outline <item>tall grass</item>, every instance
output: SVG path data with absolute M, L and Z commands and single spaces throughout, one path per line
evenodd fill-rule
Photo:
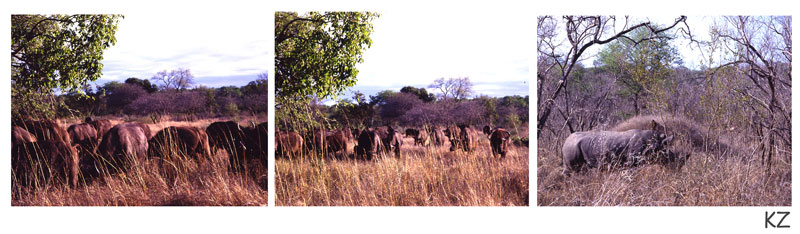
M 761 164 L 760 157 L 743 154 L 737 156 L 721 157 L 712 153 L 694 152 L 682 169 L 676 170 L 656 165 L 651 165 L 619 170 L 592 170 L 582 173 L 573 173 L 569 176 L 562 174 L 561 155 L 561 142 L 556 137 L 539 139 L 537 172 L 538 194 L 537 204 L 541 206 L 791 206 L 791 158 L 781 156 L 773 165 L 772 171 L 766 171 L 767 167 Z
M 209 159 L 195 160 L 190 157 L 167 157 L 170 161 L 166 163 L 157 158 L 150 158 L 136 166 L 127 168 L 124 172 L 108 169 L 101 169 L 101 175 L 93 179 L 81 178 L 78 186 L 73 188 L 63 184 L 54 184 L 36 187 L 31 186 L 27 187 L 20 186 L 16 191 L 12 191 L 12 205 L 17 206 L 153 206 L 176 205 L 221 206 L 267 206 L 266 169 L 256 167 L 251 173 L 233 172 L 228 169 L 227 152 L 222 150 L 215 152 L 211 151 L 213 155 Z M 149 125 L 153 134 L 164 127 L 159 125 Z M 180 123 L 173 125 L 202 126 L 203 123 Z M 249 165 L 259 164 L 254 162 Z
M 292 159 L 276 158 L 276 204 L 282 206 L 523 206 L 528 205 L 528 148 L 512 146 L 508 155 L 504 159 L 492 158 L 487 137 L 482 135 L 475 151 L 471 155 L 461 151 L 449 152 L 449 143 L 438 147 L 414 146 L 413 139 L 405 137 L 400 159 L 393 155 L 378 157 L 370 161 L 347 159 L 343 160 L 325 159 L 317 153 L 311 152 Z

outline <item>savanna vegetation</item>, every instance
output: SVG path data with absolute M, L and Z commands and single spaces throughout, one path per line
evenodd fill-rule
M 266 138 L 266 125 L 254 126 L 266 120 L 267 102 L 267 79 L 266 72 L 242 87 L 230 86 L 217 88 L 197 86 L 190 70 L 181 68 L 170 71 L 155 71 L 150 79 L 129 78 L 124 81 L 92 85 L 102 74 L 103 51 L 115 44 L 117 25 L 124 16 L 116 15 L 12 15 L 11 71 L 12 127 L 12 205 L 56 206 L 69 205 L 91 206 L 116 205 L 267 205 L 267 165 L 255 157 L 266 159 L 266 153 L 257 150 L 237 151 L 231 145 L 241 144 L 266 148 L 259 138 Z M 214 122 L 230 120 L 240 124 L 243 138 L 223 137 L 219 148 L 208 143 L 215 140 L 214 134 L 205 132 L 206 127 Z M 163 128 L 188 127 L 191 136 L 175 135 L 175 140 L 160 144 L 162 151 L 154 151 L 152 145 Z M 122 152 L 103 151 L 104 146 L 128 148 Z M 190 150 L 184 145 L 191 139 L 198 148 Z M 126 125 L 128 130 L 115 131 L 113 126 Z M 104 121 L 109 124 L 105 128 L 96 123 Z M 143 152 L 130 149 L 142 146 Z M 187 152 L 201 152 L 198 156 Z
M 369 97 L 358 91 L 351 92 L 349 97 L 345 97 L 344 91 L 358 82 L 356 64 L 362 62 L 361 54 L 371 45 L 372 20 L 380 15 L 367 12 L 311 12 L 304 14 L 277 11 L 275 25 L 276 58 L 276 132 L 293 132 L 302 137 L 302 146 L 293 151 L 290 140 L 278 137 L 276 153 L 276 201 L 277 205 L 324 206 L 403 206 L 528 205 L 528 97 L 508 96 L 502 98 L 475 95 L 468 77 L 432 79 L 429 88 L 438 91 L 438 96 L 424 87 L 405 86 L 398 91 L 386 90 Z M 492 155 L 488 135 L 476 134 L 475 151 L 449 150 L 450 143 L 425 145 L 415 144 L 415 138 L 405 134 L 405 130 L 441 128 L 458 124 L 479 131 L 484 126 L 503 127 L 511 132 L 511 146 L 505 158 Z M 381 128 L 400 133 L 399 151 L 377 149 L 378 157 L 368 160 L 359 157 L 354 149 L 366 145 L 358 138 L 361 131 L 377 131 Z M 336 100 L 335 104 L 323 105 L 325 99 Z
M 706 26 L 683 15 L 663 26 L 643 18 L 603 16 L 540 16 L 538 20 L 537 120 L 538 144 L 537 155 L 538 206 L 791 206 L 791 16 L 735 16 L 713 17 Z M 624 131 L 632 129 L 648 129 L 652 120 L 664 125 L 666 135 L 675 136 L 668 148 L 691 154 L 683 167 L 671 167 L 657 163 L 618 168 L 599 167 L 576 173 L 565 174 L 562 159 L 562 147 L 571 133 L 587 131 Z M 708 27 L 708 35 L 698 35 L 699 27 Z M 689 50 L 696 52 L 699 57 L 684 57 Z

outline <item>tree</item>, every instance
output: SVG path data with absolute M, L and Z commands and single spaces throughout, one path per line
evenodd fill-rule
M 656 35 L 651 35 L 651 31 L 645 28 L 637 28 L 631 32 L 631 40 L 615 40 L 602 49 L 598 55 L 597 65 L 616 76 L 616 80 L 622 87 L 618 95 L 629 98 L 633 103 L 635 115 L 639 115 L 640 111 L 643 107 L 646 100 L 641 100 L 647 96 L 654 95 L 663 97 L 664 90 L 672 69 L 672 65 L 680 61 L 677 48 L 670 44 L 670 38 Z M 649 40 L 642 40 L 646 38 L 653 38 Z
M 484 104 L 477 100 L 467 100 L 456 103 L 450 114 L 452 117 L 454 123 L 458 124 L 462 124 L 477 125 L 487 123 L 483 119 L 486 111 Z
M 98 93 L 94 91 L 91 85 L 87 84 L 81 91 L 71 91 L 61 95 L 60 98 L 63 102 L 70 110 L 74 110 L 84 115 L 90 115 L 97 112 L 100 107 L 102 100 L 98 98 Z M 59 114 L 59 116 L 65 116 L 63 115 Z M 69 113 L 71 115 L 75 113 Z
M 379 92 L 374 95 L 370 95 L 370 102 L 368 102 L 372 105 L 376 105 L 381 106 L 379 105 L 384 105 L 389 97 L 393 96 L 397 94 L 397 92 L 390 90 L 385 90 Z
M 139 79 L 135 77 L 132 77 L 127 79 L 126 78 L 125 83 L 128 84 L 137 85 L 141 87 L 148 93 L 153 93 L 157 91 L 158 91 L 158 87 L 154 84 L 150 84 L 152 83 L 148 80 L 144 79 Z
M 266 113 L 268 109 L 268 82 L 267 80 L 268 76 L 266 72 L 258 75 L 257 79 L 248 83 L 247 85 L 241 87 L 241 97 L 237 98 L 240 100 L 238 110 L 247 110 L 253 113 Z
M 128 105 L 143 96 L 147 96 L 147 92 L 140 86 L 131 84 L 121 84 L 117 85 L 111 84 L 114 86 L 110 86 L 106 90 L 107 97 L 106 98 L 106 105 L 110 112 L 116 112 L 124 109 Z
M 402 88 L 401 88 L 400 92 L 403 93 L 407 93 L 415 95 L 421 100 L 424 102 L 430 102 L 435 101 L 435 95 L 432 93 L 428 93 L 426 89 L 424 88 L 418 88 L 410 86 L 406 86 Z
M 264 95 L 268 94 L 268 83 L 266 73 L 264 73 L 259 75 L 259 78 L 253 81 L 247 82 L 249 83 L 241 88 L 243 94 L 246 95 L 259 95 L 263 94 Z M 266 102 L 266 100 L 262 101 Z
M 791 16 L 760 17 L 746 16 L 723 17 L 711 30 L 712 43 L 722 49 L 726 56 L 720 61 L 720 65 L 712 70 L 710 76 L 715 78 L 716 73 L 732 69 L 734 74 L 738 74 L 749 82 L 748 86 L 734 88 L 734 92 L 751 103 L 749 107 L 752 112 L 752 128 L 756 130 L 760 142 L 759 149 L 762 154 L 762 163 L 766 163 L 770 171 L 773 153 L 783 151 L 778 149 L 780 142 L 786 148 L 791 156 L 791 73 L 792 51 L 791 33 L 792 25 Z
M 238 87 L 234 86 L 224 86 L 216 89 L 215 96 L 222 97 L 241 97 L 243 94 L 242 90 Z
M 583 60 L 583 54 L 588 48 L 609 43 L 619 39 L 631 40 L 636 44 L 646 41 L 669 36 L 663 33 L 676 27 L 682 22 L 686 27 L 680 31 L 692 38 L 686 22 L 686 17 L 682 16 L 678 18 L 670 25 L 666 27 L 661 27 L 649 21 L 636 24 L 629 24 L 627 16 L 621 24 L 625 26 L 619 31 L 614 30 L 615 26 L 621 23 L 613 16 L 562 16 L 566 34 L 566 42 L 558 36 L 558 21 L 552 16 L 539 16 L 537 27 L 538 53 L 537 90 L 539 110 L 537 129 L 541 136 L 541 131 L 547 122 L 551 114 L 557 98 L 559 98 L 569 83 L 570 74 L 575 66 Z M 546 96 L 544 92 L 546 80 L 552 72 L 557 73 L 558 82 L 553 82 L 552 93 Z M 564 114 L 567 118 L 566 125 L 571 132 L 575 131 L 569 119 L 571 113 L 570 106 L 570 97 L 566 94 L 565 99 Z M 639 28 L 644 28 L 648 30 L 651 36 L 634 40 L 629 33 Z
M 358 71 L 355 66 L 362 61 L 362 53 L 371 46 L 372 42 L 370 38 L 373 28 L 371 21 L 379 16 L 375 13 L 365 12 L 310 12 L 301 16 L 295 12 L 276 12 L 275 19 L 275 55 L 276 77 L 276 96 L 302 96 L 313 95 L 323 99 L 341 92 L 346 88 L 354 85 L 357 79 Z
M 189 69 L 178 68 L 178 69 L 168 72 L 164 70 L 157 73 L 150 79 L 162 83 L 161 88 L 164 90 L 171 90 L 173 89 L 181 91 L 190 88 L 194 83 L 194 77 Z
M 495 126 L 497 123 L 498 117 L 497 106 L 497 102 L 498 102 L 497 98 L 492 98 L 488 96 L 483 95 L 474 99 L 474 100 L 479 101 L 483 103 L 485 109 L 484 118 L 486 122 L 490 125 Z
M 379 107 L 379 114 L 381 117 L 381 119 L 387 122 L 394 120 L 404 115 L 406 112 L 423 103 L 418 97 L 412 94 L 406 93 L 393 93 L 392 95 L 386 96 L 383 103 Z
M 53 117 L 52 106 L 43 105 L 43 99 L 53 95 L 54 89 L 60 89 L 67 92 L 76 91 L 85 86 L 88 82 L 97 80 L 101 75 L 103 66 L 100 62 L 103 57 L 103 51 L 116 42 L 115 33 L 117 29 L 117 25 L 122 16 L 118 15 L 11 15 L 11 62 L 12 94 L 12 113 L 16 115 L 23 113 Z
M 375 107 L 366 101 L 364 94 L 358 91 L 354 91 L 352 94 L 352 99 L 344 99 L 339 101 L 332 109 L 331 118 L 337 121 L 338 123 L 356 127 L 363 127 L 369 124 L 368 120 L 371 120 L 375 115 Z
M 468 77 L 462 77 L 458 78 L 447 78 L 449 79 L 440 78 L 433 81 L 435 82 L 427 87 L 432 88 L 439 90 L 441 94 L 442 99 L 446 99 L 451 98 L 455 100 L 461 100 L 469 97 L 473 92 L 472 88 L 472 84 Z

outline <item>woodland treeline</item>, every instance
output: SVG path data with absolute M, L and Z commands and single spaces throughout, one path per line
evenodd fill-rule
M 661 115 L 685 117 L 707 127 L 711 138 L 721 135 L 740 136 L 743 141 L 752 143 L 754 149 L 747 152 L 756 152 L 769 160 L 774 154 L 787 155 L 791 148 L 791 16 L 735 16 L 714 18 L 706 41 L 692 34 L 692 27 L 700 27 L 687 22 L 686 16 L 677 17 L 673 23 L 667 25 L 610 16 L 543 16 L 538 19 L 538 47 L 537 94 L 539 139 L 563 138 L 571 132 L 611 128 L 616 124 L 635 115 Z M 687 67 L 675 40 L 683 40 L 688 48 L 700 52 L 704 57 L 696 58 L 692 68 Z M 590 66 L 583 62 L 592 55 L 583 54 L 591 48 L 600 48 Z M 627 25 L 622 29 L 614 28 L 615 23 Z
M 89 87 L 81 91 L 84 93 L 72 92 L 57 96 L 57 100 L 63 102 L 63 107 L 58 109 L 57 116 L 94 115 L 135 115 L 139 116 L 182 115 L 190 115 L 196 117 L 210 117 L 248 115 L 266 113 L 267 109 L 268 90 L 266 74 L 244 86 L 203 87 L 205 86 L 175 88 L 167 85 L 156 85 L 145 79 L 129 78 L 122 82 L 111 81 L 95 88 Z
M 468 124 L 476 126 L 491 125 L 514 129 L 523 127 L 527 128 L 528 117 L 529 97 L 515 96 L 494 97 L 484 96 L 455 98 L 450 96 L 441 96 L 437 97 L 423 88 L 405 86 L 398 92 L 390 90 L 385 90 L 367 97 L 362 93 L 357 91 L 353 92 L 351 97 L 339 100 L 336 104 L 328 106 L 315 99 L 304 109 L 299 110 L 286 108 L 279 112 L 279 116 L 278 129 L 301 129 L 305 126 L 322 126 L 329 129 L 345 126 L 351 126 L 360 128 L 389 125 L 414 126 L 456 124 Z M 297 120 L 305 118 L 310 120 L 306 123 Z M 293 121 L 280 121 L 279 119 L 291 119 Z
M 94 86 L 86 84 L 84 88 L 61 93 L 54 93 L 36 98 L 36 105 L 20 101 L 12 102 L 14 113 L 23 116 L 37 116 L 41 118 L 81 118 L 86 116 L 109 115 L 148 116 L 158 121 L 163 115 L 184 116 L 187 120 L 210 117 L 235 117 L 241 115 L 265 114 L 267 110 L 268 88 L 266 74 L 262 74 L 256 79 L 243 86 L 231 86 L 215 87 L 195 86 L 193 77 L 188 69 L 178 69 L 170 72 L 160 72 L 151 79 L 141 79 L 134 77 L 129 78 L 122 82 L 113 81 Z M 171 74 L 165 77 L 158 74 Z

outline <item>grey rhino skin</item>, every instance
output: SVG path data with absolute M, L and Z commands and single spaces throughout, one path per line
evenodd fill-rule
M 672 140 L 672 136 L 666 137 L 662 133 L 651 130 L 644 130 L 635 129 L 622 132 L 606 131 L 577 132 L 573 133 L 566 139 L 562 148 L 562 152 L 564 168 L 564 173 L 567 174 L 571 171 L 579 171 L 584 165 L 589 168 L 595 168 L 605 164 L 636 165 L 643 161 L 643 156 L 647 154 L 663 150 L 664 146 Z

